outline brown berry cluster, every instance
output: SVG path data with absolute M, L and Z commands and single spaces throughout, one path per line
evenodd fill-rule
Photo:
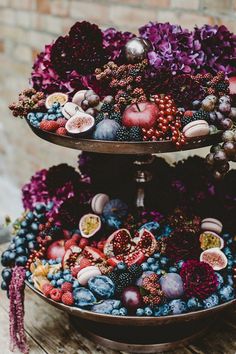
M 199 233 L 201 229 L 201 219 L 197 216 L 189 215 L 188 216 L 184 210 L 177 208 L 172 213 L 167 219 L 168 224 L 177 232 L 183 233 L 194 234 Z
M 157 274 L 154 273 L 144 278 L 142 285 L 142 286 L 147 293 L 147 294 L 143 296 L 143 300 L 144 304 L 148 305 L 152 307 L 156 306 L 160 304 L 162 300 L 164 295 L 161 289 L 159 282 L 158 283 L 159 278 Z
M 31 264 L 37 259 L 35 258 L 42 258 L 45 254 L 48 245 L 52 240 L 52 239 L 54 220 L 53 218 L 49 218 L 47 222 L 44 224 L 40 224 L 39 227 L 39 232 L 37 237 L 37 241 L 39 246 L 38 249 L 33 251 L 29 257 L 28 261 L 25 268 L 29 269 Z
M 186 140 L 183 134 L 180 130 L 181 126 L 180 118 L 182 114 L 177 108 L 174 101 L 170 95 L 163 95 L 159 94 L 152 97 L 156 105 L 158 106 L 159 110 L 157 118 L 156 125 L 149 129 L 142 128 L 143 136 L 143 141 L 158 141 L 169 140 L 175 143 L 176 147 L 179 148 L 185 144 Z
M 102 80 L 108 84 L 111 89 L 115 99 L 115 111 L 123 111 L 127 105 L 134 103 L 146 101 L 147 99 L 144 89 L 142 87 L 142 83 L 144 76 L 144 71 L 148 64 L 148 60 L 143 60 L 142 62 L 135 64 L 124 64 L 120 66 L 117 65 L 113 62 L 108 62 L 101 70 L 100 68 L 95 71 L 97 81 L 98 80 Z
M 36 111 L 40 111 L 42 112 L 45 107 L 45 96 L 43 92 L 37 92 L 35 89 L 31 88 L 23 91 L 19 94 L 19 98 L 18 102 L 13 102 L 13 103 L 9 105 L 9 108 L 12 112 L 14 117 L 26 117 L 28 113 Z
M 206 92 L 208 95 L 212 95 L 221 96 L 229 94 L 229 83 L 228 79 L 226 79 L 224 72 L 220 71 L 219 71 L 216 76 L 213 76 L 213 75 L 209 73 L 205 74 L 198 74 L 194 76 L 192 76 L 192 78 L 203 86 L 206 87 Z

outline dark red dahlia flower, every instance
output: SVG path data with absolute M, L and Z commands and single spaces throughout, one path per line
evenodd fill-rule
M 71 28 L 69 32 L 69 36 L 71 40 L 75 40 L 81 43 L 81 44 L 84 43 L 88 42 L 91 46 L 98 47 L 102 45 L 102 43 L 103 37 L 102 32 L 99 27 L 95 24 L 92 24 L 86 21 L 81 21 L 83 22 L 76 22 Z
M 51 61 L 53 66 L 57 72 L 58 74 L 63 75 L 67 72 L 73 70 L 72 57 L 72 52 L 71 41 L 68 35 L 64 37 L 60 36 L 55 42 L 52 47 L 51 52 Z
M 181 269 L 180 274 L 182 278 L 184 284 L 185 296 L 188 298 L 193 297 L 197 297 L 201 299 L 205 299 L 206 298 L 216 291 L 218 283 L 217 281 L 217 277 L 212 267 L 208 264 L 204 262 L 201 262 L 197 260 L 189 260 L 184 263 Z

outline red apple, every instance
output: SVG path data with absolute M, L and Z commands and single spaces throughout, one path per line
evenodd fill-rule
M 153 127 L 156 121 L 159 110 L 155 103 L 149 102 L 139 102 L 141 103 L 132 104 L 128 107 L 125 110 L 123 114 L 122 120 L 122 124 L 127 127 L 138 126 L 144 128 L 148 128 L 146 129 Z
M 123 290 L 121 297 L 122 304 L 127 308 L 129 314 L 134 315 L 139 307 L 142 307 L 143 303 L 142 297 L 138 287 L 134 286 L 129 286 Z
M 60 240 L 55 241 L 48 247 L 47 252 L 47 258 L 49 259 L 53 259 L 62 258 L 64 256 L 65 250 L 64 246 L 65 244 L 65 239 L 62 239 Z

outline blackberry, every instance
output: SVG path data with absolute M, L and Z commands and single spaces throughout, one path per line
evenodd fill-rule
M 104 102 L 101 107 L 101 112 L 110 114 L 114 111 L 114 107 L 113 104 L 106 102 Z
M 119 275 L 118 273 L 113 271 L 113 272 L 107 274 L 108 277 L 112 280 L 115 285 L 118 285 L 119 283 Z
M 210 118 L 210 113 L 205 111 L 201 109 L 200 110 L 194 113 L 193 116 L 193 120 L 204 120 L 208 122 L 209 124 Z
M 181 124 L 182 128 L 191 122 L 195 120 L 193 116 L 182 116 L 181 119 Z
M 139 75 L 139 70 L 134 68 L 132 68 L 129 72 L 130 76 L 135 77 Z
M 95 123 L 97 124 L 101 122 L 105 117 L 105 114 L 101 112 L 97 114 L 95 118 Z
M 226 82 L 222 81 L 222 82 L 217 83 L 215 89 L 219 92 L 223 92 L 227 91 L 227 90 L 229 86 L 230 85 Z
M 131 266 L 130 265 L 129 270 L 128 268 L 130 274 L 132 275 L 133 279 L 137 279 L 138 278 L 142 275 L 143 271 L 142 267 L 139 265 L 135 264 Z
M 130 139 L 129 130 L 125 127 L 120 127 L 117 131 L 116 136 L 116 140 L 119 141 L 129 141 Z
M 111 113 L 111 114 L 109 118 L 116 121 L 117 123 L 121 125 L 122 121 L 122 117 L 120 113 L 118 112 L 115 112 Z
M 116 289 L 117 292 L 122 292 L 124 288 L 125 288 L 131 284 L 133 280 L 133 276 L 128 272 L 124 272 L 119 275 L 119 279 Z
M 134 126 L 130 128 L 130 140 L 133 141 L 142 141 L 143 137 L 142 135 L 142 131 L 140 127 L 136 126 Z

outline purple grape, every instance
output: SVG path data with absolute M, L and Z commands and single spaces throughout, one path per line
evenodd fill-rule
M 164 293 L 164 294 L 168 299 L 172 299 L 179 298 L 183 295 L 184 291 L 183 283 L 182 279 L 180 275 L 176 273 L 167 273 L 160 278 L 160 282 L 161 288 Z
M 227 130 L 231 128 L 233 124 L 232 120 L 230 118 L 227 118 L 223 119 L 220 123 L 220 125 L 223 130 Z
M 207 164 L 213 166 L 214 164 L 214 154 L 213 153 L 209 153 L 206 157 L 206 160 Z
M 216 164 L 220 165 L 226 163 L 228 159 L 227 160 L 227 156 L 226 153 L 222 150 L 219 151 L 214 154 L 214 160 Z

